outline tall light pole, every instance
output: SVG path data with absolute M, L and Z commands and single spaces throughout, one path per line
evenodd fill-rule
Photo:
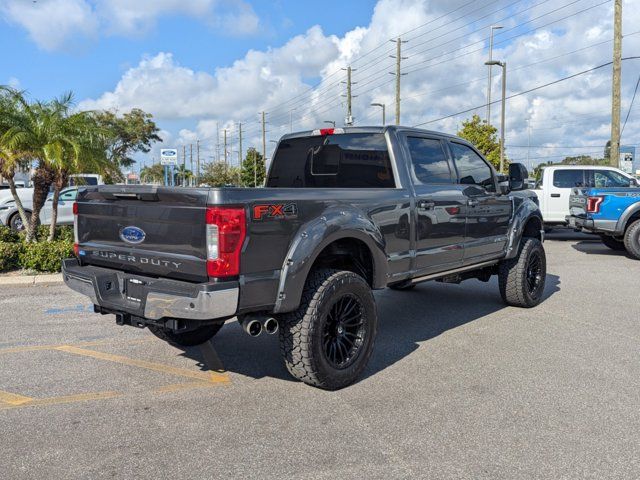
M 489 54 L 489 58 L 485 65 L 488 65 L 488 76 L 487 99 L 487 105 L 486 120 L 487 124 L 491 124 L 491 118 L 490 114 L 491 108 L 491 101 L 492 79 L 492 64 L 493 46 L 494 30 L 504 28 L 499 25 L 494 25 L 490 27 L 490 39 Z
M 327 123 L 332 125 L 334 129 L 336 126 L 336 122 L 332 120 L 325 120 L 324 123 Z
M 502 88 L 501 111 L 501 122 L 500 145 L 500 173 L 504 173 L 504 156 L 505 134 L 505 119 L 506 97 L 506 62 L 495 61 L 491 60 L 493 61 L 485 62 L 485 64 L 491 66 L 491 65 L 502 66 Z
M 371 103 L 371 106 L 374 106 L 381 107 L 382 111 L 382 125 L 385 126 L 386 122 L 386 105 L 382 103 Z
M 292 133 L 293 117 L 293 113 L 296 109 L 294 108 L 292 109 L 291 109 L 289 113 L 290 113 L 290 133 Z

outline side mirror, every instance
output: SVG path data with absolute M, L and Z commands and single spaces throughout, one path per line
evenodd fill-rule
M 629 178 L 629 186 L 632 187 L 638 187 L 638 181 L 635 179 L 631 178 L 630 180 Z
M 526 181 L 528 177 L 528 172 L 526 168 L 523 164 L 519 163 L 513 163 L 509 165 L 509 188 L 513 191 L 526 189 Z
M 499 193 L 503 195 L 507 195 L 510 191 L 510 187 L 509 178 L 507 175 L 498 173 L 496 177 L 497 178 Z

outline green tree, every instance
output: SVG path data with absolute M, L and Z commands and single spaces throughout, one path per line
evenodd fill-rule
M 194 176 L 192 171 L 186 168 L 184 164 L 180 164 L 177 168 L 174 169 L 174 185 L 180 185 L 185 186 L 189 185 L 191 180 Z
M 146 166 L 141 169 L 140 175 L 140 179 L 142 183 L 164 183 L 164 167 L 160 164 L 154 164 L 150 166 Z
M 247 187 L 262 186 L 266 175 L 266 170 L 264 158 L 255 148 L 252 147 L 248 149 L 247 154 L 242 163 L 241 171 L 242 185 Z
M 500 165 L 500 144 L 498 139 L 496 127 L 488 124 L 477 115 L 474 114 L 472 118 L 463 122 L 463 126 L 461 130 L 457 132 L 457 135 L 471 142 L 497 170 Z M 505 166 L 508 165 L 505 153 Z
M 154 142 L 162 142 L 158 128 L 152 119 L 152 115 L 139 109 L 132 109 L 131 111 L 120 116 L 110 111 L 93 111 L 97 124 L 107 132 L 107 143 L 106 148 L 107 158 L 113 167 L 106 177 L 115 180 L 119 180 L 123 177 L 119 168 L 130 167 L 136 161 L 131 157 L 135 152 L 148 153 Z
M 230 166 L 223 162 L 214 162 L 205 166 L 203 173 L 200 179 L 200 183 L 208 185 L 212 187 L 235 186 L 240 186 L 241 182 L 241 172 L 239 168 L 234 166 Z

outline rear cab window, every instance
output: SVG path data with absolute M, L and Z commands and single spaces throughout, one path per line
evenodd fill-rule
M 585 179 L 584 177 L 585 171 L 581 169 L 560 169 L 554 171 L 553 176 L 553 186 L 557 188 L 569 188 L 580 187 L 585 186 Z
M 411 171 L 413 183 L 417 185 L 440 184 L 449 184 L 454 183 L 455 173 L 453 172 L 444 148 L 443 142 L 439 139 L 413 136 L 407 136 L 406 141 L 411 160 Z
M 281 140 L 275 153 L 266 186 L 272 188 L 394 188 L 396 184 L 386 139 L 383 133 L 349 133 L 321 136 L 299 137 Z

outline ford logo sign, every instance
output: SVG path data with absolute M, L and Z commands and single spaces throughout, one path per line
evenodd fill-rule
M 140 244 L 145 240 L 146 236 L 145 232 L 141 229 L 137 227 L 133 226 L 128 226 L 121 229 L 120 233 L 120 237 L 124 242 L 132 244 Z

